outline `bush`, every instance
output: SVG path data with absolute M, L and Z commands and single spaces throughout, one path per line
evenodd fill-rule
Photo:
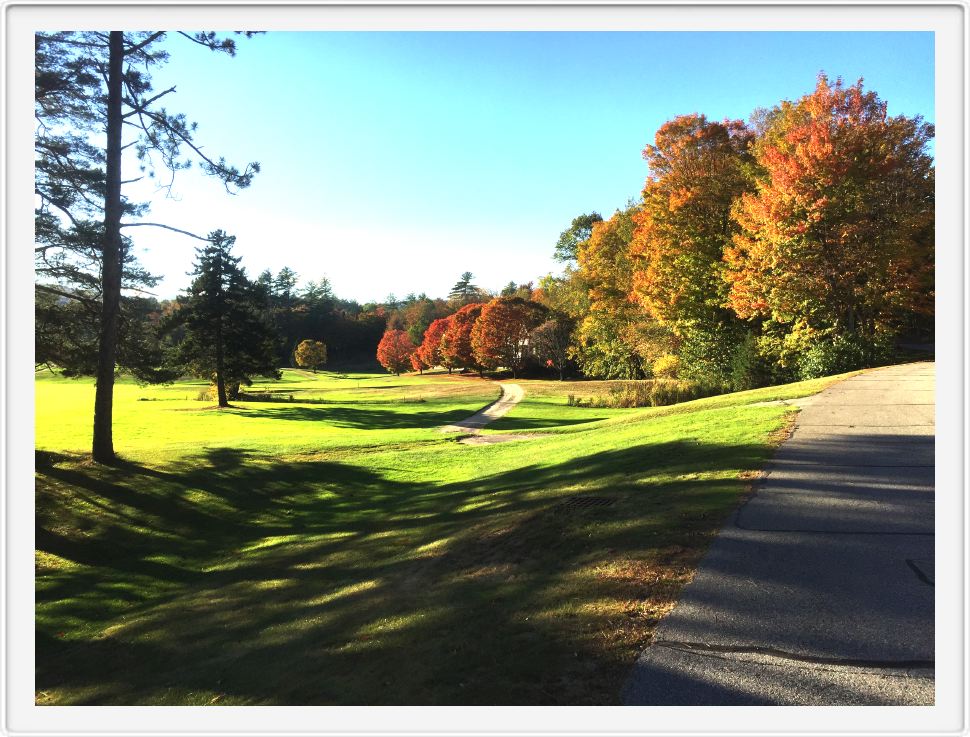
M 731 389 L 725 385 L 669 379 L 649 380 L 621 383 L 619 382 L 607 384 L 607 393 L 587 398 L 578 397 L 571 394 L 566 398 L 568 406 L 604 408 L 628 408 L 665 406 L 723 393 Z
M 652 366 L 653 376 L 659 379 L 677 379 L 680 368 L 680 360 L 676 355 L 670 354 L 664 354 L 655 360 Z
M 705 384 L 731 385 L 739 348 L 743 346 L 747 332 L 740 326 L 733 324 L 713 324 L 708 326 L 694 326 L 685 336 L 678 352 L 681 362 L 677 377 Z
M 867 338 L 854 334 L 837 334 L 813 345 L 799 358 L 798 367 L 800 378 L 805 379 L 817 378 L 884 364 L 892 358 L 892 336 L 877 336 L 873 338 Z

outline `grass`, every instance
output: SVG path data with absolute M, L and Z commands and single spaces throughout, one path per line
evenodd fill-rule
M 648 418 L 666 416 L 672 413 L 692 412 L 702 408 L 716 408 L 782 400 L 793 400 L 814 394 L 833 382 L 860 373 L 852 372 L 842 375 L 710 397 L 665 407 L 629 409 L 576 406 L 567 405 L 569 395 L 587 398 L 608 396 L 611 388 L 637 382 L 629 381 L 574 381 L 516 380 L 524 388 L 526 396 L 516 407 L 489 427 L 490 431 L 517 431 L 550 429 L 561 432 L 589 428 L 588 423 L 611 419 L 619 421 L 642 421 Z
M 524 382 L 528 398 L 500 423 L 505 430 L 557 428 L 529 440 L 469 447 L 435 429 L 475 411 L 499 395 L 495 382 L 445 375 L 399 377 L 286 371 L 281 382 L 264 382 L 251 389 L 272 397 L 219 411 L 193 399 L 205 385 L 187 382 L 152 389 L 122 381 L 116 393 L 116 445 L 125 462 L 113 469 L 85 461 L 93 396 L 92 384 L 41 374 L 37 377 L 36 701 L 44 704 L 614 704 L 629 667 L 677 596 L 716 531 L 782 435 L 793 408 L 758 402 L 813 393 L 826 382 L 809 382 L 654 409 L 606 410 L 566 407 L 559 382 Z M 603 498 L 608 504 L 584 508 L 570 502 L 585 495 Z

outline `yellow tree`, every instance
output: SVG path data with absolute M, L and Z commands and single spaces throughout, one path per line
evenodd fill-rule
M 752 349 L 746 335 L 750 330 L 724 304 L 728 288 L 722 276 L 724 251 L 739 228 L 730 218 L 731 208 L 740 194 L 752 187 L 750 145 L 754 135 L 741 120 L 710 122 L 701 114 L 674 117 L 657 131 L 653 145 L 646 146 L 643 154 L 651 170 L 643 191 L 643 204 L 634 215 L 635 230 L 630 248 L 633 265 L 633 295 L 649 314 L 677 335 L 683 376 L 745 388 L 758 382 L 745 359 Z
M 926 148 L 935 131 L 919 117 L 889 116 L 884 102 L 858 82 L 850 87 L 820 75 L 815 91 L 794 102 L 784 102 L 769 113 L 754 152 L 762 171 L 755 192 L 743 195 L 733 215 L 741 229 L 725 254 L 729 291 L 727 303 L 741 317 L 763 317 L 780 329 L 784 336 L 779 352 L 780 360 L 820 344 L 855 346 L 850 365 L 875 360 L 880 346 L 887 343 L 908 313 L 933 310 L 934 167 Z
M 669 334 L 646 315 L 642 307 L 631 298 L 633 271 L 630 249 L 637 207 L 632 205 L 625 210 L 618 211 L 607 220 L 593 224 L 590 238 L 579 245 L 577 255 L 577 276 L 587 286 L 589 306 L 579 323 L 575 334 L 578 346 L 576 358 L 581 369 L 587 374 L 604 378 L 641 378 L 649 373 L 649 366 L 655 358 L 669 350 Z
M 323 342 L 309 339 L 300 342 L 297 347 L 294 355 L 297 365 L 302 368 L 310 368 L 314 373 L 327 362 L 327 347 Z

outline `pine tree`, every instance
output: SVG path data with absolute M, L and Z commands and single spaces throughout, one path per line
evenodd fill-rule
M 449 293 L 449 298 L 462 302 L 477 299 L 481 294 L 480 289 L 476 285 L 472 284 L 473 274 L 470 272 L 464 272 L 458 281 Z
M 246 188 L 260 167 L 254 162 L 241 170 L 209 155 L 194 140 L 195 125 L 180 114 L 169 113 L 158 101 L 175 91 L 174 87 L 155 93 L 149 71 L 168 60 L 168 52 L 161 47 L 167 32 L 43 32 L 35 35 L 35 116 L 37 120 L 35 182 L 38 205 L 35 213 L 37 290 L 85 305 L 98 322 L 96 357 L 80 362 L 93 364 L 96 381 L 92 458 L 106 464 L 115 460 L 112 430 L 114 374 L 126 349 L 120 342 L 124 320 L 123 289 L 151 284 L 151 277 L 135 264 L 123 228 L 152 225 L 192 235 L 166 224 L 139 221 L 147 206 L 130 202 L 123 196 L 121 165 L 125 149 L 137 155 L 147 176 L 154 177 L 153 157 L 172 173 L 191 165 L 183 153 L 187 148 L 204 173 L 220 178 L 227 188 Z M 176 32 L 195 44 L 234 56 L 235 41 L 207 32 Z M 40 309 L 38 319 L 57 314 Z
M 279 378 L 275 360 L 276 335 L 266 317 L 267 307 L 264 292 L 247 279 L 239 258 L 230 253 L 236 238 L 219 230 L 211 233 L 209 245 L 197 249 L 193 281 L 186 294 L 179 298 L 179 306 L 167 323 L 168 331 L 180 326 L 185 329 L 185 338 L 176 348 L 177 361 L 193 374 L 212 379 L 216 385 L 219 407 L 226 407 L 231 394 L 235 394 L 240 384 L 251 384 L 251 377 L 256 375 Z

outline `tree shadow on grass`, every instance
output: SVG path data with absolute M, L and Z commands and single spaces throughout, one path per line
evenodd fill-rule
M 367 404 L 346 406 L 338 405 L 250 407 L 237 413 L 239 417 L 250 419 L 264 419 L 300 422 L 322 423 L 339 428 L 379 430 L 390 429 L 427 429 L 445 425 L 472 416 L 476 411 L 461 408 L 442 411 L 433 410 L 433 403 L 427 403 L 429 409 L 412 412 L 401 412 L 402 402 L 396 402 L 383 409 Z M 425 405 L 418 402 L 402 404 Z
M 710 471 L 761 466 L 767 452 L 763 446 L 644 442 L 633 447 L 580 456 L 558 463 L 538 462 L 460 482 L 442 484 L 393 481 L 383 471 L 342 462 L 257 463 L 243 451 L 217 448 L 166 471 L 130 464 L 118 469 L 80 467 L 64 459 L 38 468 L 40 547 L 86 567 L 43 574 L 37 603 L 55 608 L 55 615 L 38 619 L 36 687 L 87 703 L 182 702 L 211 694 L 235 703 L 314 704 L 494 704 L 611 703 L 634 653 L 629 642 L 615 636 L 614 608 L 597 615 L 598 602 L 674 594 L 606 571 L 615 563 L 704 545 L 737 498 L 738 484 L 730 480 L 675 478 L 682 469 L 695 468 L 701 458 Z M 613 503 L 600 508 L 567 510 L 562 501 L 581 491 L 610 497 Z M 129 602 L 98 601 L 96 585 L 132 586 L 137 594 Z M 74 617 L 87 625 L 68 646 L 57 637 L 57 622 Z M 163 560 L 176 553 L 186 558 L 180 567 Z M 144 579 L 167 584 L 150 592 Z M 78 582 L 88 585 L 86 599 L 78 594 Z

